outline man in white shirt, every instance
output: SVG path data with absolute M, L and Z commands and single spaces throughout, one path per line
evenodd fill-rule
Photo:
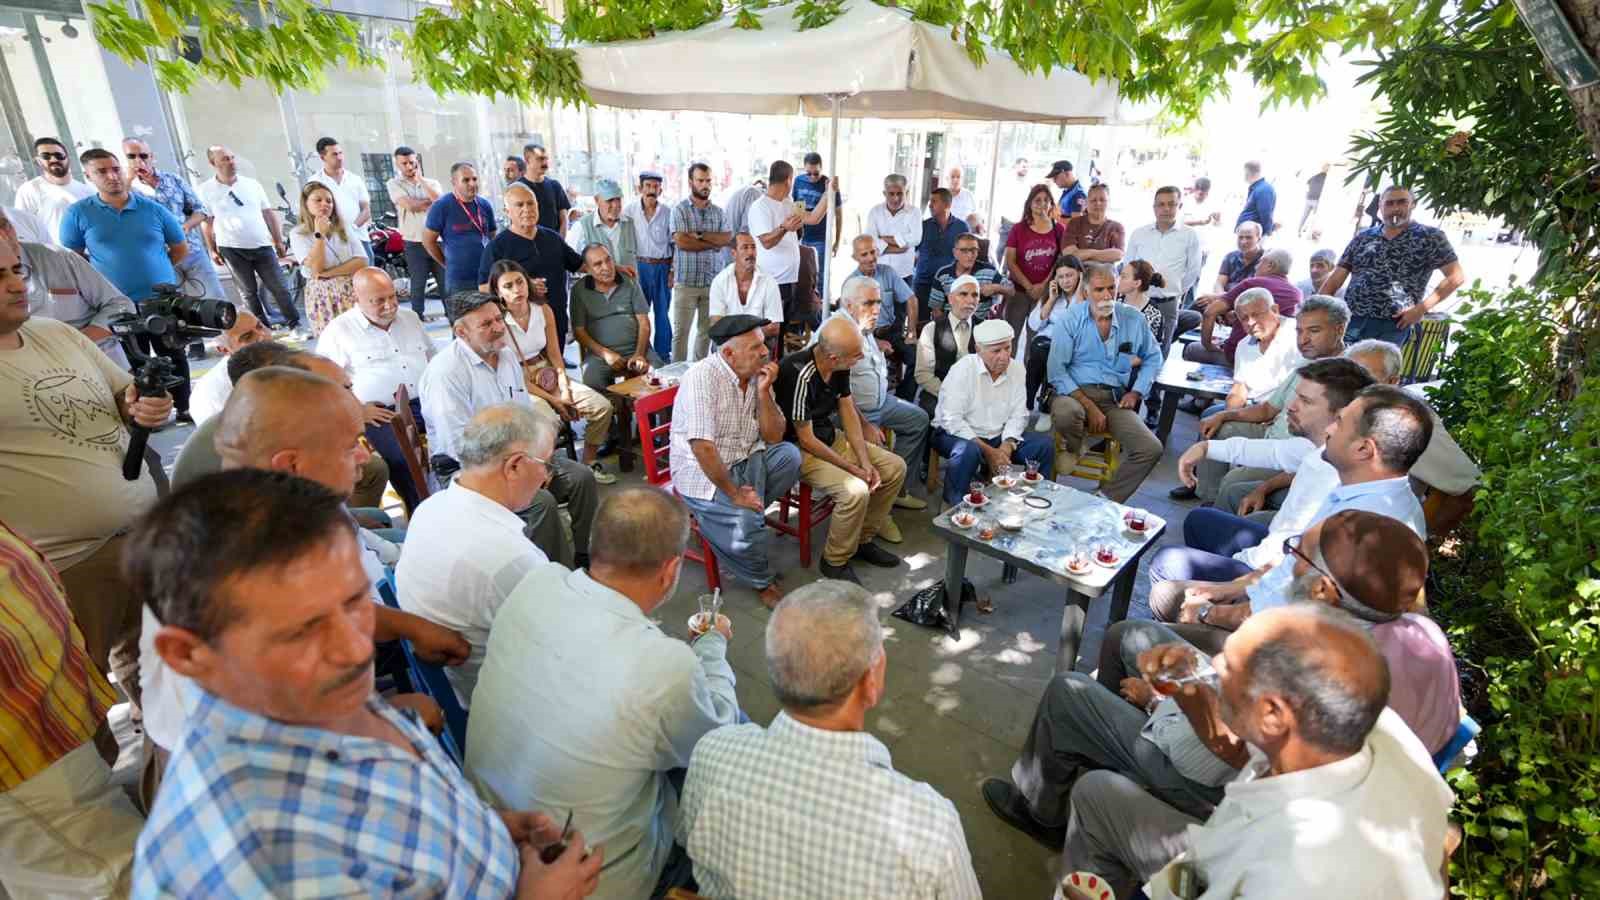
M 120 340 L 110 331 L 114 319 L 135 312 L 134 304 L 81 255 L 56 246 L 22 240 L 11 218 L 11 211 L 0 212 L 0 245 L 8 246 L 31 272 L 26 280 L 28 315 L 62 321 L 76 328 L 93 342 L 122 369 L 129 369 L 129 363 Z
M 288 253 L 277 212 L 258 180 L 239 174 L 236 155 L 227 146 L 215 145 L 207 149 L 207 157 L 216 174 L 196 188 L 209 217 L 202 225 L 205 242 L 215 264 L 227 266 L 237 287 L 256 317 L 264 323 L 272 323 L 261 295 L 263 288 L 271 294 L 282 320 L 281 326 L 299 332 L 303 328 L 280 263 Z M 310 336 L 308 331 L 295 337 Z
M 1238 327 L 1247 335 L 1238 344 L 1235 352 L 1232 384 L 1229 394 L 1214 410 L 1208 408 L 1206 415 L 1224 408 L 1237 409 L 1265 399 L 1306 361 L 1298 350 L 1295 318 L 1280 315 L 1270 292 L 1263 288 L 1250 288 L 1241 293 L 1233 305 Z
M 465 427 L 457 450 L 462 467 L 449 487 L 418 505 L 407 526 L 407 545 L 396 569 L 398 600 L 402 609 L 460 633 L 473 648 L 465 664 L 445 670 L 462 708 L 469 708 L 496 613 L 525 575 L 549 560 L 526 536 L 516 511 L 528 507 L 549 476 L 548 461 L 555 448 L 553 428 L 525 405 L 509 403 L 482 408 Z
M 659 489 L 640 485 L 610 492 L 595 519 L 592 563 L 588 570 L 535 569 L 510 595 L 497 613 L 476 688 L 466 744 L 465 773 L 494 807 L 572 810 L 574 826 L 607 851 L 595 899 L 618 900 L 655 896 L 690 883 L 691 863 L 672 837 L 679 802 L 668 772 L 688 766 L 697 743 L 712 729 L 740 721 L 733 671 L 726 658 L 732 627 L 725 615 L 687 644 L 665 635 L 649 616 L 675 592 L 691 527 L 684 506 Z
M 921 239 L 922 216 L 905 202 L 907 180 L 904 175 L 892 174 L 884 179 L 884 202 L 873 207 L 869 212 L 863 233 L 874 238 L 879 262 L 905 281 L 909 290 L 915 266 L 915 250 Z
M 1452 796 L 1420 740 L 1395 711 L 1386 707 L 1391 688 L 1390 669 L 1371 635 L 1347 614 L 1316 604 L 1298 604 L 1254 617 L 1229 638 L 1223 652 L 1212 660 L 1219 682 L 1215 688 L 1193 676 L 1193 648 L 1181 643 L 1160 645 L 1140 655 L 1139 668 L 1146 679 L 1175 687 L 1178 703 L 1209 722 L 1247 769 L 1226 787 L 1223 800 L 1204 822 L 1172 808 L 1125 776 L 1105 769 L 1081 775 L 1072 790 L 1062 868 L 1096 873 L 1121 897 L 1130 894 L 1143 881 L 1150 900 L 1178 900 L 1180 882 L 1193 878 L 1205 895 L 1244 898 L 1312 898 L 1360 896 L 1428 900 L 1443 896 L 1440 865 Z
M 271 333 L 254 314 L 248 311 L 239 311 L 233 326 L 218 337 L 216 347 L 222 358 L 202 376 L 194 381 L 191 393 L 191 413 L 197 426 L 221 413 L 232 391 L 233 383 L 229 375 L 227 363 L 228 356 L 245 346 L 272 338 Z
M 39 137 L 34 141 L 35 161 L 42 174 L 25 182 L 17 188 L 14 200 L 16 207 L 38 218 L 45 226 L 50 244 L 61 245 L 60 230 L 63 215 L 72 204 L 95 193 L 94 188 L 71 177 L 67 148 L 54 137 Z
M 733 235 L 733 263 L 719 271 L 712 281 L 709 290 L 709 321 L 713 327 L 723 316 L 748 315 L 767 320 L 763 335 L 770 337 L 778 335 L 783 319 L 784 306 L 777 282 L 757 265 L 758 252 L 756 239 L 747 232 Z
M 951 202 L 949 215 L 966 223 L 972 234 L 983 234 L 982 220 L 977 214 L 977 205 L 972 191 L 963 189 L 963 170 L 958 164 L 948 169 L 948 180 L 945 186 L 951 191 Z
M 33 214 L 14 207 L 0 205 L 0 215 L 10 222 L 20 241 L 39 244 L 52 244 L 56 243 L 43 221 Z
M 373 259 L 369 230 L 371 219 L 370 194 L 362 176 L 348 171 L 345 167 L 344 153 L 337 140 L 331 137 L 321 137 L 316 144 L 316 151 L 323 164 L 322 168 L 310 176 L 308 180 L 326 185 L 334 195 L 336 210 L 349 235 L 360 242 L 370 263 Z
M 801 587 L 784 598 L 766 624 L 766 665 L 782 709 L 767 728 L 748 723 L 719 729 L 700 740 L 685 780 L 676 834 L 694 862 L 694 877 L 703 896 L 774 900 L 799 897 L 876 898 L 964 900 L 981 896 L 957 809 L 937 791 L 894 770 L 889 750 L 865 729 L 865 715 L 884 697 L 887 660 L 877 606 L 866 589 L 836 580 L 823 580 Z
M 434 470 L 443 481 L 459 468 L 458 444 L 469 420 L 482 408 L 507 402 L 531 405 L 518 355 L 508 344 L 503 310 L 492 296 L 476 292 L 458 292 L 446 301 L 455 339 L 432 358 L 418 383 L 422 409 L 429 424 L 429 440 Z M 598 503 L 598 489 L 592 469 L 559 453 L 550 460 L 550 479 L 547 489 L 538 491 L 531 505 L 518 513 L 527 524 L 526 535 L 552 560 L 568 566 L 588 561 L 590 536 Z M 559 505 L 566 503 L 571 520 L 571 537 L 563 525 Z
M 934 418 L 933 447 L 948 460 L 942 496 L 947 507 L 955 506 L 980 469 L 996 473 L 1004 465 L 1037 463 L 1039 472 L 1046 480 L 1053 479 L 1054 447 L 1050 435 L 1025 428 L 1029 417 L 1026 393 L 1026 375 L 1021 363 L 1012 358 L 1013 328 L 1003 319 L 993 319 L 980 323 L 974 330 L 977 351 L 955 362 L 943 379 Z
M 1127 240 L 1125 257 L 1128 261 L 1143 259 L 1150 263 L 1163 278 L 1166 286 L 1150 288 L 1149 299 L 1162 313 L 1165 326 L 1160 338 L 1164 358 L 1168 354 L 1176 322 L 1179 301 L 1193 289 L 1200 277 L 1203 258 L 1200 236 L 1196 230 L 1178 221 L 1181 205 L 1181 191 L 1178 187 L 1164 186 L 1155 191 L 1153 207 L 1155 222 L 1133 229 Z
M 386 182 L 386 189 L 397 212 L 397 226 L 404 240 L 406 265 L 410 288 L 410 308 L 417 316 L 426 320 L 425 309 L 428 279 L 433 277 L 437 290 L 444 291 L 446 283 L 445 268 L 428 253 L 424 241 L 428 211 L 443 192 L 439 181 L 423 176 L 419 154 L 408 145 L 395 148 L 393 156 L 397 174 Z
M 793 293 L 800 266 L 799 234 L 804 225 L 814 225 L 824 221 L 833 203 L 833 191 L 824 192 L 824 197 L 810 213 L 805 212 L 803 205 L 792 200 L 791 193 L 794 167 L 781 159 L 771 164 L 765 193 L 751 204 L 747 218 L 749 233 L 757 239 L 757 266 L 777 282 L 783 302 L 785 324 L 800 321 L 795 305 L 807 298 L 796 298 Z
M 421 497 L 390 424 L 396 413 L 395 398 L 398 388 L 404 385 L 410 398 L 411 411 L 421 433 L 428 432 L 420 398 L 419 381 L 436 350 L 415 311 L 400 308 L 393 282 L 384 270 L 368 266 L 352 276 L 356 305 L 332 319 L 318 340 L 315 351 L 342 366 L 350 377 L 355 395 L 364 404 L 365 437 L 389 467 L 390 479 L 408 511 L 416 509 Z

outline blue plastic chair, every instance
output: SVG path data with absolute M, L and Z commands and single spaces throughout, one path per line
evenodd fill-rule
M 415 654 L 410 642 L 401 640 L 401 644 L 408 664 L 413 684 L 437 703 L 443 711 L 446 727 L 439 737 L 440 742 L 458 766 L 462 764 L 467 726 L 467 711 L 461 707 L 449 679 L 440 666 L 422 661 Z M 400 609 L 391 569 L 377 585 L 380 596 L 385 604 L 396 609 Z
M 1469 716 L 1463 715 L 1457 730 L 1448 743 L 1432 756 L 1441 775 L 1445 773 L 1467 745 L 1471 741 L 1481 732 L 1481 726 Z

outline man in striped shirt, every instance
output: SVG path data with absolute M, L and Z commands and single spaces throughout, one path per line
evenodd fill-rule
M 91 660 L 68 606 L 61 581 L 43 555 L 4 523 L 0 524 L 0 673 L 0 860 L 0 896 L 102 896 L 126 894 L 134 843 L 144 822 L 112 777 L 106 756 L 115 757 L 116 745 L 106 724 L 107 711 L 118 697 Z

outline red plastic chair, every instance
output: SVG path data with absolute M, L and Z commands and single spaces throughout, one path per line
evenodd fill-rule
M 779 500 L 779 522 L 768 522 L 775 529 L 785 534 L 796 536 L 799 542 L 802 566 L 808 568 L 811 564 L 812 531 L 815 527 L 830 517 L 834 508 L 833 500 L 825 496 L 819 500 L 814 498 L 811 486 L 802 481 Z M 790 506 L 797 507 L 798 520 L 797 524 L 790 524 Z
M 670 442 L 671 410 L 679 388 L 673 386 L 637 398 L 634 403 L 635 418 L 640 439 L 645 479 L 650 484 L 676 492 L 671 482 L 670 463 Z M 713 549 L 700 531 L 696 520 L 690 515 L 693 537 L 699 543 L 696 550 L 693 541 L 684 554 L 687 558 L 704 565 L 709 588 L 715 589 L 720 586 L 720 572 Z

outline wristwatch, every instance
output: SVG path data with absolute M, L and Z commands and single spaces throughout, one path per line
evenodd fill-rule
M 1202 624 L 1208 624 L 1208 617 L 1215 605 L 1212 602 L 1207 601 L 1203 603 L 1197 616 L 1197 621 Z
M 313 232 L 314 238 L 319 240 L 324 239 L 324 235 L 319 232 Z

